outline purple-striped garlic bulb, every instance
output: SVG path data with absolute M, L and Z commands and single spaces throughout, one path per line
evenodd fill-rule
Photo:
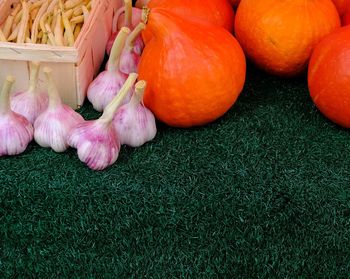
M 69 132 L 79 124 L 83 122 L 84 120 L 82 116 L 67 105 L 62 102 L 52 76 L 52 69 L 45 67 L 44 72 L 46 77 L 49 97 L 49 104 L 46 110 L 41 114 L 38 117 L 34 123 L 34 139 L 41 147 L 49 147 L 58 152 L 64 152 L 68 147 L 67 139 Z
M 155 118 L 153 114 L 149 109 L 144 106 L 143 101 L 143 97 L 146 86 L 146 81 L 139 81 L 135 86 L 135 91 L 130 102 L 124 105 L 118 109 L 113 121 L 114 126 L 120 137 L 121 144 L 125 144 L 132 147 L 139 147 L 147 142 L 152 140 L 156 135 L 157 131 Z
M 132 72 L 118 93 L 108 105 L 100 118 L 96 120 L 86 121 L 80 124 L 72 130 L 68 138 L 68 144 L 72 147 L 77 149 L 79 159 L 86 164 L 90 168 L 94 170 L 102 170 L 115 163 L 119 155 L 121 145 L 118 134 L 116 131 L 112 122 L 117 109 L 121 106 L 123 99 L 127 96 L 134 84 L 137 78 L 137 74 Z
M 100 73 L 89 86 L 87 92 L 87 98 L 92 104 L 95 110 L 102 112 L 105 108 L 111 101 L 118 92 L 125 82 L 127 78 L 127 74 L 123 73 L 119 70 L 119 64 L 121 56 L 127 37 L 130 33 L 130 29 L 123 27 L 120 31 L 113 45 L 112 51 L 107 64 L 106 70 Z
M 37 117 L 47 108 L 48 104 L 48 97 L 47 92 L 38 88 L 38 79 L 40 64 L 36 62 L 30 62 L 30 71 L 29 88 L 25 91 L 21 91 L 11 94 L 10 102 L 11 104 L 11 109 L 15 112 L 24 116 L 33 124 Z
M 12 111 L 10 107 L 10 93 L 12 86 L 15 81 L 14 76 L 7 76 L 2 88 L 0 95 L 0 156 L 11 155 L 16 155 L 24 152 L 30 142 L 32 141 L 34 132 L 32 124 L 23 116 Z
M 135 40 L 139 37 L 141 32 L 145 29 L 145 24 L 143 23 L 139 23 L 137 27 L 131 32 L 126 41 L 124 49 L 121 55 L 120 63 L 119 67 L 120 71 L 126 74 L 128 74 L 134 72 L 138 72 L 138 66 L 141 56 L 140 54 L 135 51 Z

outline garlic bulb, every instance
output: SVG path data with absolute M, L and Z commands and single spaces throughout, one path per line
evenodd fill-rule
M 111 54 L 107 64 L 106 70 L 100 73 L 90 85 L 87 92 L 87 96 L 88 100 L 92 103 L 95 110 L 99 111 L 103 111 L 104 109 L 117 93 L 123 85 L 126 79 L 127 79 L 127 75 L 119 71 L 119 63 L 122 51 L 124 47 L 125 43 L 127 37 L 130 32 L 130 29 L 123 27 L 119 33 L 114 43 Z
M 119 153 L 121 144 L 120 143 L 119 137 L 113 126 L 112 122 L 116 111 L 121 104 L 124 98 L 128 93 L 137 79 L 137 74 L 133 73 L 129 75 L 127 80 L 119 92 L 108 105 L 100 118 L 96 120 L 83 122 L 71 131 L 68 138 L 68 144 L 72 147 L 77 149 L 79 159 L 83 162 L 87 164 L 88 167 L 94 170 L 102 170 L 113 164 L 117 160 Z
M 120 138 L 121 144 L 125 144 L 132 147 L 137 147 L 141 146 L 145 143 L 152 140 L 155 136 L 157 132 L 155 117 L 151 111 L 143 105 L 142 101 L 146 85 L 146 81 L 139 81 L 135 86 L 135 91 L 130 102 L 122 106 L 117 112 L 114 118 L 113 123 L 115 128 L 118 133 Z
M 134 44 L 134 49 L 133 49 L 135 53 L 141 56 L 142 53 L 144 49 L 145 45 L 141 35 L 140 35 L 136 37 Z
M 16 155 L 21 153 L 27 148 L 28 144 L 32 141 L 34 132 L 32 124 L 23 116 L 14 112 L 10 108 L 9 95 L 13 84 L 15 80 L 13 76 L 7 76 L 1 92 L 0 99 L 0 156 L 9 155 Z
M 48 104 L 48 96 L 46 92 L 37 88 L 39 70 L 40 68 L 40 64 L 33 61 L 30 65 L 30 74 L 29 87 L 27 91 L 23 91 L 17 92 L 11 95 L 11 109 L 15 112 L 24 116 L 33 124 L 36 118 L 47 108 Z
M 145 29 L 145 24 L 143 23 L 139 23 L 139 24 L 131 33 L 128 37 L 126 41 L 124 49 L 121 55 L 120 63 L 119 67 L 120 71 L 126 74 L 139 71 L 137 70 L 140 59 L 140 55 L 139 54 L 135 52 L 135 41 L 139 36 L 141 31 Z
M 80 123 L 84 121 L 83 117 L 68 106 L 62 103 L 58 92 L 53 80 L 51 68 L 45 67 L 44 71 L 47 81 L 49 97 L 49 104 L 47 109 L 41 114 L 38 117 L 34 123 L 34 139 L 41 147 L 50 147 L 57 152 L 63 152 L 68 148 L 67 137 L 69 132 Z
M 113 43 L 118 34 L 118 33 L 122 27 L 127 27 L 132 30 L 141 22 L 142 16 L 142 9 L 132 7 L 132 1 L 130 0 L 124 0 L 124 6 L 117 10 L 113 18 L 112 27 L 112 34 L 109 39 L 107 43 L 106 50 L 107 55 L 109 55 L 110 54 Z M 141 42 L 141 46 L 142 50 L 144 46 L 141 36 L 140 37 L 141 41 L 140 43 L 138 39 L 137 41 L 137 45 L 138 47 Z

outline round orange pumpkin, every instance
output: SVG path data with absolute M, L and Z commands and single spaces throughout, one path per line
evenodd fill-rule
M 231 32 L 235 31 L 234 30 L 234 12 L 232 8 L 226 0 L 170 0 L 151 0 L 148 5 L 149 9 L 156 8 L 162 8 L 167 9 L 176 15 L 184 17 L 190 20 L 194 17 L 198 20 L 202 20 L 206 22 L 209 22 L 222 27 L 226 29 Z
M 340 21 L 338 13 L 333 3 L 329 0 L 315 0 L 311 1 L 299 0 L 242 0 L 239 5 L 236 13 L 235 30 L 236 37 L 243 48 L 246 54 L 252 61 L 263 69 L 274 74 L 284 76 L 294 76 L 305 70 L 312 51 L 315 45 L 326 35 L 340 27 Z
M 194 24 L 163 9 L 153 9 L 149 16 L 147 28 L 152 32 L 153 36 L 144 49 L 139 66 L 139 78 L 147 81 L 147 87 L 144 97 L 144 103 L 155 115 L 159 120 L 171 126 L 180 127 L 189 127 L 207 124 L 217 119 L 227 112 L 235 102 L 243 88 L 245 80 L 246 67 L 244 53 L 235 38 L 225 29 L 209 24 Z
M 142 0 L 135 3 L 139 7 L 146 6 L 151 9 L 156 8 L 162 8 L 171 12 L 177 15 L 188 19 L 189 20 L 209 22 L 216 25 L 220 26 L 226 29 L 232 33 L 234 29 L 234 18 L 235 16 L 234 11 L 227 0 L 159 0 Z
M 310 94 L 313 101 L 319 110 L 328 118 L 332 121 L 346 128 L 350 128 L 350 25 L 337 30 L 323 39 L 316 47 L 311 57 L 308 72 L 308 82 Z

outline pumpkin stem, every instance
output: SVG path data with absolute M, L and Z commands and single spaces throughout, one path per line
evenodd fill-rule
M 146 24 L 147 24 L 150 12 L 150 10 L 147 6 L 143 6 L 142 8 L 142 12 L 141 21 Z

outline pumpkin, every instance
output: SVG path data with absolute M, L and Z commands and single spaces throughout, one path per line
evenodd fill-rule
M 263 69 L 271 73 L 282 76 L 294 76 L 305 70 L 312 51 L 315 45 L 326 35 L 340 27 L 340 21 L 338 13 L 333 3 L 329 0 L 316 0 L 312 1 L 298 0 L 242 0 L 237 10 L 235 25 L 235 31 L 236 37 L 243 48 L 247 56 L 256 64 Z
M 239 5 L 240 1 L 241 0 L 230 0 L 230 2 L 233 7 L 237 7 Z
M 348 12 L 343 15 L 342 20 L 342 24 L 343 26 L 348 25 L 350 25 L 350 9 Z
M 345 26 L 332 33 L 322 40 L 316 47 L 311 57 L 308 72 L 308 84 L 311 97 L 317 108 L 328 118 L 332 121 L 346 128 L 350 128 L 350 26 Z
M 336 7 L 338 11 L 341 16 L 345 14 L 350 8 L 350 0 L 332 0 Z
M 144 103 L 155 115 L 157 119 L 171 126 L 180 127 L 189 127 L 207 124 L 217 119 L 227 112 L 235 102 L 243 88 L 245 80 L 246 68 L 244 53 L 235 38 L 225 29 L 209 24 L 194 24 L 163 9 L 153 9 L 149 15 L 147 26 L 154 36 L 147 44 L 143 52 L 139 66 L 139 78 L 147 81 L 148 85 L 144 97 Z
M 214 24 L 222 27 L 233 33 L 234 28 L 234 11 L 227 0 L 170 0 L 152 0 L 150 1 L 144 1 L 138 2 L 138 7 L 143 6 L 146 4 L 148 8 L 152 9 L 155 8 L 162 8 L 168 10 L 177 15 L 188 19 L 197 21 L 200 20 Z

